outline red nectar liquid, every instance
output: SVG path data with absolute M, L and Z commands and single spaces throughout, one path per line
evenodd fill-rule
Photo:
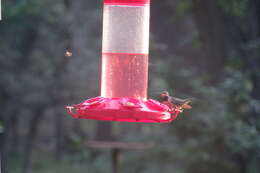
M 115 97 L 125 97 L 146 98 L 147 96 L 148 70 L 148 54 L 139 54 L 117 53 L 102 53 L 102 63 L 101 86 L 101 96 L 110 98 Z

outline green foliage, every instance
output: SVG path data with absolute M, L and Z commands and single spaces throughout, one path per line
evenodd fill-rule
M 178 16 L 182 16 L 186 15 L 190 13 L 192 7 L 192 3 L 191 0 L 178 0 L 176 3 L 176 12 Z
M 229 1 L 223 0 L 218 0 L 219 5 L 223 8 L 225 12 L 229 15 L 237 17 L 245 17 L 245 16 L 247 12 L 247 8 L 248 2 L 250 0 L 227 0 Z
M 121 169 L 126 173 L 137 172 L 148 173 L 152 172 L 203 173 L 210 172 L 233 173 L 241 172 L 241 167 L 245 167 L 247 173 L 259 172 L 260 131 L 260 103 L 254 94 L 257 88 L 253 75 L 259 77 L 259 40 L 248 35 L 249 26 L 245 24 L 245 18 L 248 11 L 247 4 L 249 0 L 218 0 L 219 5 L 224 11 L 224 17 L 220 20 L 224 23 L 226 34 L 222 38 L 214 37 L 232 45 L 226 47 L 227 60 L 217 68 L 223 69 L 209 74 L 207 64 L 218 62 L 210 56 L 205 57 L 206 50 L 200 50 L 204 48 L 213 49 L 210 44 L 206 46 L 201 34 L 203 26 L 199 27 L 195 25 L 194 17 L 191 9 L 194 1 L 186 0 L 177 0 L 173 1 L 159 1 L 171 10 L 157 9 L 166 20 L 160 23 L 164 28 L 152 33 L 151 48 L 149 89 L 151 97 L 155 97 L 157 91 L 168 90 L 175 96 L 193 98 L 193 110 L 185 111 L 172 124 L 145 124 L 111 123 L 118 138 L 123 141 L 136 142 L 155 143 L 155 148 L 142 151 L 122 151 Z M 4 19 L 0 24 L 0 101 L 4 118 L 15 117 L 18 121 L 18 137 L 20 141 L 14 144 L 15 128 L 11 127 L 8 143 L 12 149 L 18 147 L 18 157 L 11 155 L 8 165 L 10 172 L 20 173 L 24 157 L 23 152 L 26 135 L 30 125 L 31 117 L 37 115 L 36 108 L 43 107 L 44 117 L 41 122 L 39 133 L 34 150 L 32 172 L 36 173 L 63 172 L 83 172 L 89 170 L 94 173 L 105 172 L 111 169 L 110 154 L 108 150 L 98 150 L 97 156 L 93 157 L 95 150 L 85 148 L 84 141 L 95 138 L 96 121 L 81 120 L 78 124 L 63 111 L 65 105 L 77 103 L 87 98 L 98 94 L 99 74 L 98 61 L 101 39 L 101 12 L 96 1 L 73 1 L 67 8 L 65 1 L 37 0 L 21 0 L 17 1 L 6 1 L 4 5 Z M 64 139 L 62 146 L 63 158 L 58 162 L 53 158 L 57 137 L 55 130 L 58 123 L 54 123 L 56 115 L 61 115 L 63 124 L 61 129 Z M 63 54 L 67 48 L 72 50 L 73 56 L 69 59 L 64 59 Z M 214 83 L 208 82 L 217 75 L 221 75 L 221 80 Z M 226 24 L 225 18 L 231 19 L 232 23 Z M 0 130 L 6 127 L 1 122 Z M 152 18 L 154 23 L 158 22 L 156 18 Z M 239 39 L 233 37 L 239 35 Z
M 2 122 L 0 120 L 0 134 L 4 132 L 4 127 Z

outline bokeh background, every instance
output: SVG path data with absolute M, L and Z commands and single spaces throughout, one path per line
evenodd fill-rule
M 77 173 L 88 172 L 95 173 L 112 172 L 111 159 L 111 150 L 86 147 L 85 142 L 94 140 L 107 141 L 136 142 L 148 145 L 152 143 L 155 147 L 142 150 L 125 150 L 121 152 L 120 172 L 133 173 L 260 173 L 260 73 L 260 0 L 152 0 L 151 12 L 150 62 L 149 69 L 149 96 L 154 99 L 158 91 L 167 90 L 176 97 L 194 97 L 193 109 L 183 113 L 171 124 L 155 124 L 108 122 L 72 119 L 65 111 L 64 106 L 77 103 L 99 94 L 102 26 L 102 0 L 8 0 L 2 2 L 3 19 L 0 23 L 0 101 L 1 109 L 0 118 L 2 171 L 13 173 Z M 67 49 L 74 55 L 70 57 L 63 56 Z

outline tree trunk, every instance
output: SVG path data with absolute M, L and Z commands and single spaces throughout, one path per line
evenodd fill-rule
M 194 20 L 196 24 L 198 30 L 201 43 L 201 53 L 202 57 L 200 62 L 201 66 L 200 68 L 202 73 L 208 78 L 208 84 L 214 84 L 220 81 L 222 77 L 223 73 L 224 66 L 226 59 L 226 55 L 225 36 L 224 29 L 225 25 L 224 23 L 222 11 L 215 0 L 192 0 L 192 7 Z
M 55 116 L 55 127 L 56 131 L 55 136 L 56 141 L 55 150 L 55 159 L 58 161 L 60 161 L 62 157 L 63 145 L 64 140 L 63 135 L 63 131 L 64 127 L 63 118 L 62 119 L 63 114 L 61 114 L 57 113 Z
M 11 151 L 7 152 L 9 153 L 12 153 L 17 154 L 18 152 L 19 141 L 18 126 L 19 120 L 19 116 L 17 116 L 17 109 L 14 114 L 11 118 L 11 126 L 12 128 L 11 133 L 12 131 L 11 140 Z
M 30 173 L 31 171 L 32 165 L 31 167 L 32 161 L 32 152 L 34 147 L 34 143 L 37 136 L 38 131 L 40 122 L 43 117 L 44 112 L 45 108 L 46 107 L 41 107 L 36 110 L 34 115 L 33 115 L 31 120 L 29 124 L 30 124 L 29 130 L 27 135 L 26 138 L 26 142 L 24 150 L 24 159 L 22 172 L 25 173 Z
M 113 173 L 119 173 L 119 170 L 120 166 L 119 168 L 120 164 L 120 151 L 121 153 L 120 149 L 116 148 L 114 148 L 113 150 L 112 148 L 111 155 L 112 159 L 111 157 L 112 163 Z
M 260 6 L 260 2 L 257 0 L 249 0 L 249 13 L 248 18 L 249 24 L 250 42 L 258 40 L 260 37 L 260 10 L 259 12 Z M 251 76 L 254 86 L 252 94 L 252 96 L 256 99 L 260 100 L 260 74 L 259 76 L 260 70 L 259 71 L 260 67 L 259 48 L 259 45 L 257 48 L 253 48 L 253 49 L 250 53 L 252 57 L 251 56 L 250 60 L 247 59 L 250 70 L 251 69 L 254 71 Z
M 0 117 L 0 122 L 3 123 L 1 129 L 0 128 L 0 133 L 1 137 L 0 142 L 1 147 L 0 147 L 2 162 L 2 167 L 3 171 L 7 172 L 7 169 L 6 164 L 8 160 L 8 157 L 11 152 L 16 152 L 17 146 L 18 145 L 14 143 L 18 135 L 17 132 L 17 122 L 16 124 L 17 119 L 16 114 L 18 110 L 19 109 L 15 109 L 15 110 L 8 111 L 6 112 L 8 116 L 6 116 L 2 114 Z M 6 103 L 8 104 L 13 104 L 11 100 Z
M 53 87 L 53 94 L 54 98 L 53 101 L 53 105 L 56 105 L 58 109 L 55 113 L 55 137 L 56 141 L 55 148 L 55 158 L 58 162 L 62 159 L 62 155 L 64 140 L 64 134 L 66 130 L 65 129 L 63 114 L 60 110 L 65 99 L 63 95 L 64 87 L 66 86 L 65 82 L 65 78 L 67 70 L 68 63 L 70 58 L 60 54 L 61 58 L 57 65 L 56 70 L 54 73 L 54 76 L 56 80 Z M 64 52 L 64 53 L 67 51 L 71 51 L 71 35 L 69 31 L 69 29 L 66 29 L 62 35 L 62 39 L 65 43 L 64 48 L 63 46 Z M 71 0 L 64 0 L 63 3 L 65 7 L 68 12 L 70 11 L 71 4 Z
M 0 131 L 0 142 L 1 140 L 0 145 L 0 170 L 1 170 L 0 172 L 3 173 L 7 173 L 6 163 L 7 155 L 6 151 L 4 145 L 5 147 L 6 141 L 5 125 L 6 124 L 2 118 L 1 116 L 0 122 L 4 124 L 0 124 L 2 125 L 0 128 L 1 128 Z

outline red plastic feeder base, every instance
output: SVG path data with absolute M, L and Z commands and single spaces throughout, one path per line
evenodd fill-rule
M 173 121 L 177 117 L 180 112 L 179 110 L 169 111 L 169 107 L 157 101 L 150 99 L 149 100 L 125 97 L 121 98 L 112 98 L 96 97 L 87 100 L 79 104 L 71 106 L 67 106 L 68 113 L 75 118 L 90 119 L 111 121 L 134 122 L 157 123 L 165 123 Z

